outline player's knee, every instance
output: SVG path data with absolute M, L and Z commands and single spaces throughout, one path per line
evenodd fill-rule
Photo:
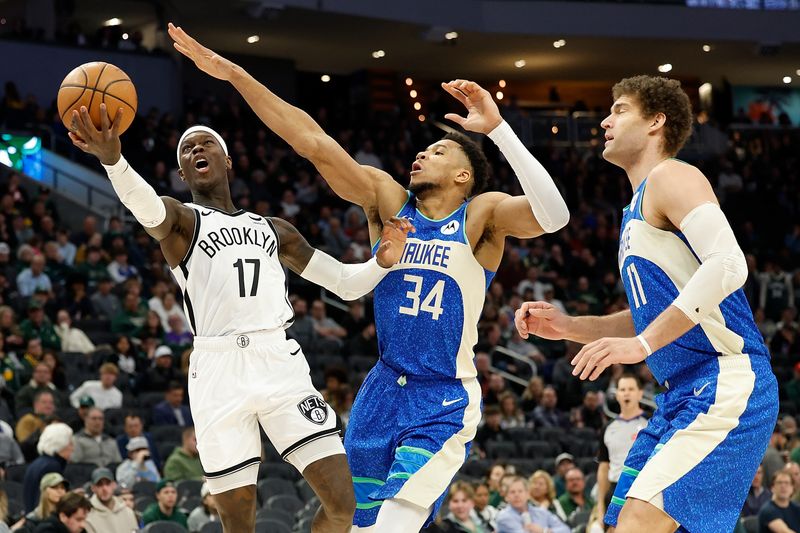
M 331 519 L 344 522 L 351 523 L 356 509 L 356 502 L 354 493 L 351 486 L 349 490 L 345 488 L 334 492 L 328 499 L 325 506 L 326 512 Z

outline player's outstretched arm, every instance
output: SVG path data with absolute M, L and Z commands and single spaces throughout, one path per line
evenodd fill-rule
M 630 309 L 605 316 L 583 316 L 575 317 L 567 315 L 551 304 L 543 301 L 535 302 L 524 302 L 515 313 L 515 325 L 521 337 L 526 338 L 530 335 L 552 340 L 569 340 L 584 344 L 590 343 L 603 337 L 618 337 L 635 335 L 634 326 Z
M 343 264 L 326 253 L 312 247 L 293 225 L 280 218 L 271 218 L 277 232 L 280 244 L 280 260 L 293 271 L 302 277 L 329 290 L 344 300 L 354 300 L 368 294 L 400 259 L 404 249 L 407 233 L 416 231 L 409 219 L 393 217 L 383 223 L 380 246 L 374 258 L 363 263 L 355 264 Z
M 569 222 L 568 208 L 552 178 L 546 170 L 525 147 L 507 123 L 502 119 L 499 110 L 490 93 L 474 82 L 466 80 L 455 80 L 448 83 L 442 83 L 442 87 L 465 106 L 468 112 L 466 117 L 451 113 L 444 116 L 467 130 L 485 134 L 493 140 L 507 160 L 516 174 L 524 193 L 524 197 L 512 197 L 503 193 L 492 193 L 482 196 L 475 200 L 492 204 L 490 223 L 499 234 L 523 238 L 529 238 L 557 231 Z
M 178 265 L 188 250 L 194 228 L 194 211 L 176 200 L 168 197 L 159 197 L 156 192 L 127 162 L 122 155 L 119 129 L 124 109 L 118 108 L 113 124 L 111 123 L 105 104 L 101 104 L 101 129 L 97 129 L 92 122 L 86 107 L 73 111 L 72 126 L 69 136 L 75 146 L 87 153 L 94 155 L 104 167 L 115 190 L 122 203 L 129 209 L 149 234 L 159 241 L 167 261 L 173 267 Z
M 284 101 L 250 75 L 246 70 L 203 46 L 182 29 L 170 23 L 168 31 L 173 40 L 176 49 L 194 62 L 199 69 L 216 78 L 230 82 L 245 99 L 252 109 L 267 126 L 291 146 L 299 154 L 312 162 L 323 177 L 340 197 L 368 209 L 377 206 L 378 194 L 396 196 L 401 205 L 407 198 L 402 186 L 397 183 L 386 173 L 371 167 L 362 167 L 304 111 Z

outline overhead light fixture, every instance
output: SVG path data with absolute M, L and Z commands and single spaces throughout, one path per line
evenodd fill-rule
M 247 43 L 252 44 L 259 42 L 260 38 L 258 35 L 252 35 L 246 38 Z
M 409 77 L 408 76 L 405 80 L 406 87 L 407 86 L 411 86 L 413 83 L 413 79 Z
M 501 91 L 497 91 L 496 94 L 496 99 L 498 100 L 502 100 L 504 96 L 503 92 Z
M 516 68 L 522 68 L 526 65 L 526 61 L 524 59 L 520 59 L 516 61 L 515 62 L 514 64 Z
M 0 25 L 5 25 L 7 21 L 7 19 L 3 17 L 4 18 L 0 18 Z
M 421 108 L 422 107 L 420 103 L 415 101 L 413 106 L 415 110 L 419 111 Z
M 330 75 L 324 74 L 320 78 L 322 82 L 325 83 L 329 82 L 331 79 Z
M 377 50 L 372 52 L 372 57 L 376 59 L 383 58 L 385 55 L 385 51 L 383 50 Z
M 558 126 L 554 125 L 553 125 L 551 129 L 552 134 L 554 135 L 558 134 L 559 130 Z
M 710 52 L 712 48 L 711 45 L 707 44 L 705 44 L 702 46 L 702 50 L 707 53 L 708 52 Z
M 122 39 L 125 40 L 127 40 L 129 38 L 129 34 L 127 33 L 123 33 L 122 35 Z
M 783 83 L 785 84 L 789 84 L 792 82 L 792 78 L 789 76 L 784 76 L 783 79 Z
M 122 19 L 114 17 L 105 21 L 104 21 L 103 25 L 106 26 L 114 26 L 121 25 L 122 23 Z
M 553 47 L 558 49 L 559 48 L 563 47 L 566 45 L 566 41 L 563 39 L 558 40 L 553 42 Z
M 425 120 L 425 116 L 421 114 L 418 116 L 418 120 L 421 122 L 424 122 Z
M 658 66 L 658 71 L 662 73 L 666 73 L 671 71 L 673 68 L 672 64 L 668 63 L 663 64 Z
M 453 40 L 458 38 L 458 33 L 454 31 L 450 31 L 452 32 L 447 32 L 445 35 L 445 39 L 448 40 Z
M 416 90 L 411 90 L 409 94 L 411 98 L 416 98 L 418 93 L 417 92 Z
M 799 68 L 796 72 L 797 75 L 800 76 L 800 70 Z
M 500 88 L 505 88 L 506 86 L 506 81 L 502 79 L 500 79 L 498 84 Z

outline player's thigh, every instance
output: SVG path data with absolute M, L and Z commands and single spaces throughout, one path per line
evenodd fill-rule
M 352 518 L 356 504 L 350 469 L 342 447 L 341 453 L 322 457 L 312 462 L 302 470 L 302 475 L 319 498 L 322 505 L 328 512 L 339 515 L 347 514 Z M 319 440 L 331 440 L 337 437 L 327 437 Z M 302 449 L 296 453 L 301 453 Z
M 616 533 L 639 533 L 646 531 L 649 533 L 672 533 L 676 531 L 679 526 L 672 518 L 661 509 L 651 503 L 633 498 L 628 498 L 623 507 L 619 517 L 618 523 L 615 529 Z

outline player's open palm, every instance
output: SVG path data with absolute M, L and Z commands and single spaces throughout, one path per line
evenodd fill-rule
M 453 113 L 446 114 L 445 118 L 453 121 L 469 131 L 487 134 L 497 127 L 503 121 L 499 110 L 490 93 L 472 81 L 458 79 L 447 83 L 442 83 L 443 88 L 466 107 L 468 113 L 466 117 Z
M 393 217 L 384 222 L 381 238 L 381 243 L 376 254 L 376 260 L 381 267 L 387 268 L 392 266 L 400 260 L 405 244 L 408 232 L 415 232 L 415 228 L 411 222 L 405 218 Z
M 216 78 L 227 81 L 231 79 L 235 65 L 230 61 L 204 46 L 186 33 L 181 27 L 177 27 L 170 23 L 168 25 L 168 33 L 174 41 L 174 48 L 193 61 L 199 69 Z
M 537 301 L 535 302 L 524 302 L 515 313 L 515 324 L 521 337 L 527 339 L 529 335 L 534 335 L 545 339 L 556 340 L 564 339 L 566 335 L 569 321 L 569 317 L 548 302 Z

